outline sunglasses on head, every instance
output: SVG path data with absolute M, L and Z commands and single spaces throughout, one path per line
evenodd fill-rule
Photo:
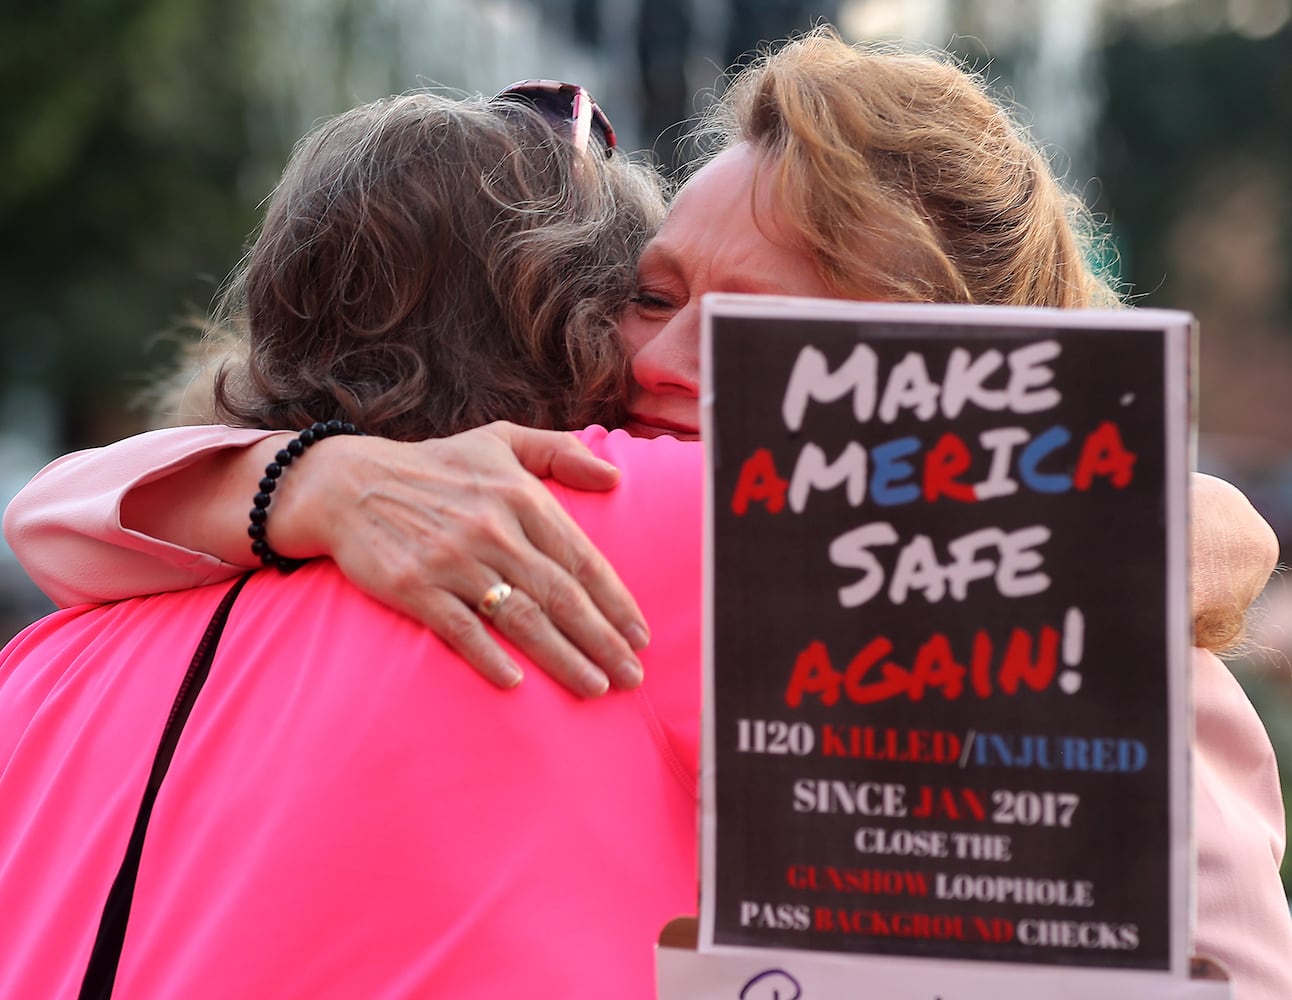
M 578 85 L 549 80 L 530 79 L 514 83 L 497 94 L 495 100 L 526 102 L 533 106 L 555 127 L 570 128 L 571 140 L 579 155 L 587 151 L 591 137 L 595 135 L 607 158 L 616 145 L 616 137 L 610 121 L 585 88 Z

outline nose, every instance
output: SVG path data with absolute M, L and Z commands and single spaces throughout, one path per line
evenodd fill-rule
M 634 379 L 642 389 L 654 394 L 699 398 L 699 304 L 688 304 L 671 317 L 658 333 L 640 347 L 633 356 L 631 365 Z

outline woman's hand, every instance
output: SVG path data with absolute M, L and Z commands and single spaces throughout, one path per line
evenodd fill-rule
M 271 545 L 285 556 L 331 555 L 347 578 L 376 599 L 423 622 L 488 679 L 505 688 L 521 682 L 522 672 L 486 629 L 477 606 L 491 586 L 503 580 L 514 588 L 492 616 L 492 624 L 540 667 L 578 695 L 595 696 L 614 686 L 634 688 L 643 677 L 635 651 L 647 645 L 648 631 L 637 605 L 608 563 L 537 477 L 550 476 L 573 488 L 603 490 L 617 484 L 619 473 L 568 434 L 497 423 L 447 438 L 405 443 L 370 437 L 337 437 L 318 443 L 285 477 L 274 497 L 269 524 Z

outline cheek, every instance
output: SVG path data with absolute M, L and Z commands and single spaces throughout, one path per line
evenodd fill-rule
M 634 356 L 663 329 L 664 323 L 663 319 L 652 319 L 641 316 L 631 305 L 621 316 L 618 326 L 620 338 L 630 357 Z

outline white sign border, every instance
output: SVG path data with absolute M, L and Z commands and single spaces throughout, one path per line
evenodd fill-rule
M 701 437 L 706 443 L 704 580 L 712 580 L 714 557 L 711 526 L 714 513 L 712 340 L 714 317 L 791 318 L 810 313 L 813 319 L 902 323 L 945 323 L 964 326 L 1041 326 L 1059 329 L 1153 329 L 1164 333 L 1164 372 L 1167 440 L 1163 443 L 1166 482 L 1178 481 L 1194 464 L 1197 439 L 1191 412 L 1197 374 L 1191 362 L 1198 327 L 1192 315 L 1183 311 L 1154 309 L 1083 310 L 973 305 L 889 303 L 709 292 L 702 299 L 701 344 Z M 1167 490 L 1166 606 L 1168 610 L 1168 750 L 1174 762 L 1168 792 L 1171 817 L 1169 884 L 1175 896 L 1169 903 L 1169 976 L 1178 980 L 1187 979 L 1193 932 L 1194 886 L 1190 740 L 1192 731 L 1191 656 L 1185 637 L 1192 634 L 1185 610 L 1190 606 L 1189 513 L 1188 491 Z M 706 582 L 703 598 L 703 716 L 700 764 L 700 893 L 698 949 L 702 952 L 745 953 L 749 950 L 714 943 L 714 908 L 706 903 L 715 899 L 716 819 L 712 805 L 716 795 L 714 698 L 713 595 Z M 1075 971 L 1083 967 L 1020 962 L 1018 966 Z M 849 952 L 849 959 L 879 960 L 889 957 Z M 1180 371 L 1190 372 L 1186 385 L 1174 375 Z M 1189 428 L 1188 434 L 1177 433 L 1181 426 Z

